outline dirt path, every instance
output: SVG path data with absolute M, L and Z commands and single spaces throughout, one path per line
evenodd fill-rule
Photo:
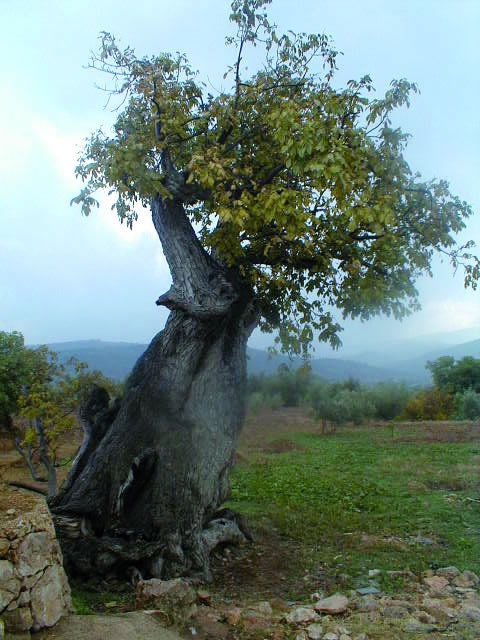
M 155 612 L 150 613 L 139 611 L 112 616 L 98 615 L 78 616 L 74 615 L 63 618 L 54 628 L 35 634 L 35 640 L 181 640 L 180 636 L 173 631 L 165 628 L 155 619 Z

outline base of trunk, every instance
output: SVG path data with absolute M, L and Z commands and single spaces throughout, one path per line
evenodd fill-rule
M 111 531 L 109 535 L 96 536 L 87 518 L 53 515 L 56 532 L 63 551 L 65 569 L 70 576 L 89 578 L 93 575 L 109 577 L 126 578 L 135 583 L 139 580 L 152 578 L 167 579 L 187 575 L 205 582 L 210 580 L 209 558 L 212 551 L 218 547 L 230 545 L 242 545 L 254 539 L 243 517 L 227 509 L 223 509 L 215 514 L 192 545 L 192 539 L 182 539 L 177 535 L 172 535 L 168 541 L 145 540 L 138 532 L 121 530 Z

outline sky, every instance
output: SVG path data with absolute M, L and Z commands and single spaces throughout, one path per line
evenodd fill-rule
M 80 191 L 74 175 L 77 154 L 86 136 L 102 125 L 107 128 L 114 116 L 105 106 L 106 95 L 95 86 L 101 79 L 86 67 L 100 31 L 108 30 L 143 56 L 163 51 L 183 51 L 213 91 L 227 88 L 222 77 L 235 52 L 224 45 L 224 36 L 231 32 L 228 0 L 142 0 L 120 6 L 117 0 L 0 0 L 0 85 L 2 89 L 0 115 L 0 330 L 22 332 L 28 344 L 93 338 L 118 341 L 148 342 L 164 325 L 167 315 L 153 303 L 169 287 L 170 275 L 147 210 L 132 232 L 119 224 L 105 197 L 101 208 L 86 219 L 69 201 Z M 280 30 L 330 33 L 343 55 L 339 61 L 338 85 L 369 73 L 380 95 L 392 79 L 405 77 L 419 85 L 421 93 L 413 99 L 411 109 L 398 112 L 394 122 L 412 135 L 406 154 L 411 167 L 427 178 L 447 178 L 453 192 L 471 204 L 475 212 L 460 240 L 480 240 L 480 101 L 478 28 L 480 24 L 479 0 L 302 0 L 274 0 L 268 12 Z M 417 282 L 423 310 L 401 323 L 387 318 L 345 322 L 344 352 L 433 333 L 469 330 L 471 338 L 480 336 L 480 292 L 464 291 L 462 273 L 453 274 L 449 265 L 436 260 L 434 277 Z M 255 331 L 250 346 L 265 347 L 272 340 Z

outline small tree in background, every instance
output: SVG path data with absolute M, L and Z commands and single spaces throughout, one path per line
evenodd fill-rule
M 460 420 L 480 420 L 480 393 L 475 392 L 473 389 L 468 389 L 462 393 L 457 394 L 455 398 L 455 407 L 456 405 L 455 417 Z
M 64 363 L 60 362 L 57 354 L 44 346 L 34 349 L 25 347 L 23 335 L 18 332 L 0 332 L 0 409 L 3 420 L 14 440 L 16 448 L 29 470 L 33 479 L 39 481 L 43 480 L 36 467 L 36 458 L 47 470 L 48 488 L 48 495 L 54 495 L 57 490 L 56 466 L 58 449 L 62 435 L 73 428 L 77 423 L 77 414 L 80 404 L 86 400 L 93 385 L 101 385 L 109 390 L 112 395 L 118 395 L 120 388 L 98 371 L 88 371 L 87 365 L 73 358 Z

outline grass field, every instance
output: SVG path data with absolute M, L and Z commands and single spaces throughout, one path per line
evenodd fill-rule
M 381 569 L 380 587 L 384 590 L 395 590 L 401 577 L 393 578 L 386 572 L 408 570 L 417 574 L 430 568 L 451 565 L 480 572 L 480 426 L 469 423 L 430 423 L 345 427 L 330 435 L 321 435 L 317 426 L 297 409 L 259 414 L 248 421 L 240 446 L 239 461 L 232 474 L 230 507 L 246 514 L 253 525 L 268 536 L 269 527 L 279 540 L 290 541 L 298 563 L 305 572 L 327 574 L 334 578 L 331 588 L 357 586 L 364 580 L 369 569 Z

